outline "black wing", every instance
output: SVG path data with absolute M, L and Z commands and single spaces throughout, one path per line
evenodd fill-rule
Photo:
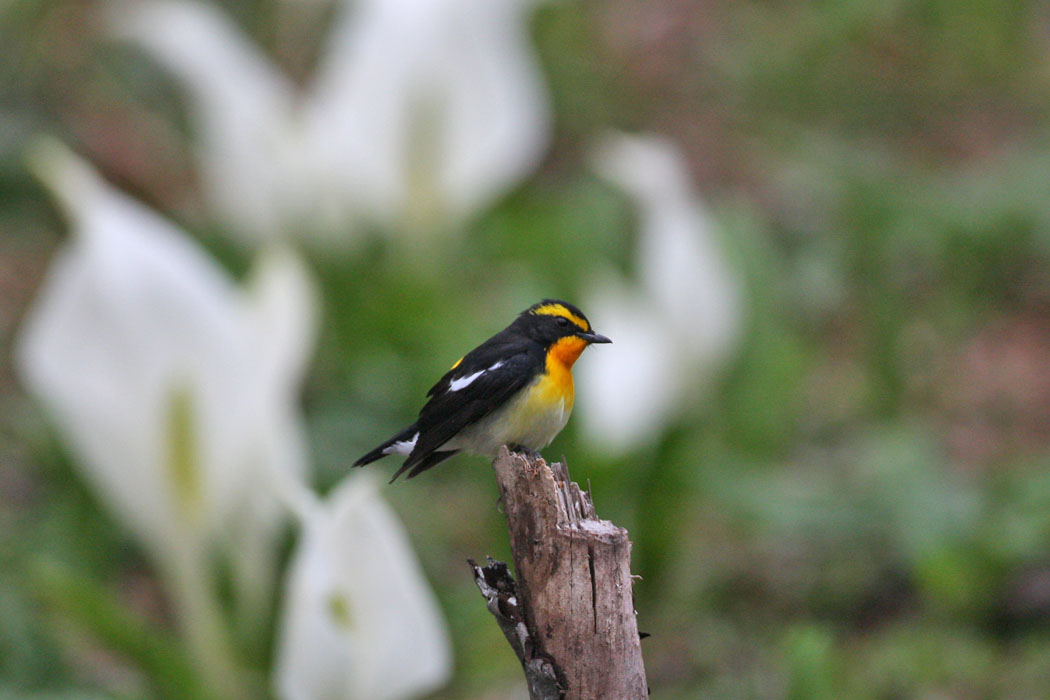
M 501 406 L 535 377 L 539 364 L 543 362 L 543 349 L 517 345 L 515 353 L 513 348 L 490 348 L 480 347 L 465 358 L 456 368 L 445 375 L 428 393 L 431 398 L 421 410 L 418 419 L 419 436 L 412 452 L 401 469 L 408 469 L 420 463 L 463 429 L 481 419 Z M 478 375 L 469 383 L 454 391 L 454 382 L 464 380 L 474 374 Z
M 456 365 L 442 376 L 427 392 L 427 397 L 433 397 L 447 391 L 452 381 L 469 375 L 477 371 L 485 369 L 499 361 L 526 351 L 543 351 L 532 347 L 529 341 L 511 333 L 509 329 L 504 330 L 490 338 L 463 357 Z

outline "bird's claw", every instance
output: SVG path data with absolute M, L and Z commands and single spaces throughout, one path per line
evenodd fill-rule
M 532 460 L 542 459 L 542 455 L 537 451 L 519 444 L 511 444 L 507 446 L 509 450 L 523 455 L 529 459 Z

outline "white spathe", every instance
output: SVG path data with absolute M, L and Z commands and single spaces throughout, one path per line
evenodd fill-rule
M 63 204 L 73 227 L 71 240 L 60 250 L 29 313 L 17 346 L 17 368 L 26 386 L 52 414 L 84 474 L 107 506 L 156 553 L 166 558 L 180 544 L 176 539 L 226 532 L 232 524 L 241 533 L 256 530 L 235 521 L 247 512 L 267 520 L 278 512 L 267 495 L 270 478 L 301 480 L 306 464 L 294 392 L 313 345 L 315 310 L 313 289 L 306 270 L 288 250 L 274 250 L 265 255 L 249 287 L 241 288 L 174 225 L 108 186 L 85 164 L 63 147 L 47 141 L 34 149 L 32 164 Z
M 610 336 L 620 350 L 589 358 L 579 369 L 582 430 L 596 446 L 611 453 L 620 453 L 654 440 L 667 427 L 676 412 L 698 392 L 736 347 L 743 323 L 742 287 L 723 253 L 715 225 L 695 193 L 683 158 L 670 142 L 657 137 L 608 134 L 599 141 L 594 151 L 595 171 L 630 195 L 639 213 L 638 245 L 635 254 L 636 279 L 629 280 L 610 270 L 597 273 L 584 299 L 592 318 L 601 319 L 602 332 Z
M 323 140 L 317 146 L 344 163 L 361 206 L 370 208 L 373 217 L 384 222 L 433 214 L 461 218 L 480 208 L 523 177 L 534 166 L 548 139 L 549 121 L 546 93 L 527 37 L 527 12 L 533 3 L 522 0 L 366 0 L 346 4 L 333 32 L 324 63 L 306 103 L 315 128 L 310 135 Z M 418 210 L 420 200 L 433 211 Z
M 435 599 L 424 578 L 409 541 L 395 515 L 377 493 L 375 480 L 365 473 L 346 478 L 322 503 L 312 502 L 302 509 L 303 530 L 292 560 L 286 587 L 275 673 L 275 684 L 280 700 L 393 700 L 416 697 L 433 691 L 448 681 L 451 669 L 451 654 L 447 631 Z
M 346 237 L 348 230 L 365 223 L 404 228 L 433 228 L 469 216 L 522 179 L 534 166 L 548 141 L 549 119 L 546 92 L 528 42 L 526 19 L 531 2 L 522 0 L 348 0 L 339 6 L 314 79 L 300 91 L 219 10 L 192 0 L 155 0 L 115 5 L 111 17 L 117 32 L 141 45 L 179 78 L 190 94 L 199 136 L 199 160 L 211 205 L 248 241 L 311 231 Z
M 694 190 L 684 158 L 671 142 L 654 136 L 608 135 L 597 144 L 594 164 L 598 172 L 631 196 L 640 215 L 638 247 L 636 252 L 638 285 L 662 312 L 666 320 L 675 321 L 673 332 L 688 343 L 697 356 L 716 359 L 727 354 L 740 334 L 742 319 L 741 286 L 722 249 L 716 225 Z
M 578 414 L 585 435 L 604 451 L 615 454 L 647 441 L 666 426 L 676 405 L 682 378 L 675 373 L 679 370 L 678 356 L 665 347 L 666 328 L 657 306 L 611 275 L 591 286 L 585 299 L 585 307 L 591 319 L 600 319 L 600 331 L 612 339 L 614 351 L 591 352 L 576 366 Z

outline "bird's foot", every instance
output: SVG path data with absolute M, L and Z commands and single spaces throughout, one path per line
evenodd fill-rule
M 519 453 L 532 460 L 542 459 L 542 455 L 537 451 L 519 444 L 509 444 L 507 446 L 510 451 Z

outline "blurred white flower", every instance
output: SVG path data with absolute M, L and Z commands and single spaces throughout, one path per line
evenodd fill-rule
M 305 503 L 302 509 L 303 531 L 290 568 L 280 632 L 275 682 L 281 700 L 394 700 L 422 695 L 443 685 L 450 675 L 451 653 L 443 619 L 406 536 L 394 514 L 377 493 L 374 480 L 367 474 L 350 476 L 322 503 Z
M 107 186 L 88 166 L 56 143 L 41 143 L 33 153 L 33 165 L 64 205 L 73 225 L 73 238 L 58 254 L 25 323 L 16 358 L 25 385 L 49 409 L 88 479 L 105 503 L 163 561 L 192 539 L 237 534 L 234 556 L 267 546 L 250 541 L 263 536 L 279 511 L 267 488 L 270 477 L 301 480 L 306 464 L 294 394 L 313 344 L 315 314 L 313 292 L 306 270 L 287 250 L 267 253 L 247 289 L 240 288 L 184 234 L 151 211 Z
M 599 326 L 602 333 L 613 339 L 615 351 L 592 353 L 576 368 L 578 415 L 583 434 L 598 447 L 610 453 L 618 453 L 655 436 L 664 428 L 678 395 L 682 379 L 678 358 L 665 347 L 673 341 L 669 340 L 666 321 L 654 303 L 625 284 L 618 278 L 610 274 L 593 283 L 586 292 L 584 307 Z
M 528 40 L 525 20 L 531 0 L 346 0 L 339 9 L 314 81 L 300 92 L 217 8 L 191 0 L 155 0 L 116 6 L 111 14 L 118 33 L 138 43 L 177 75 L 191 95 L 199 137 L 198 151 L 203 178 L 212 207 L 247 241 L 313 231 L 346 238 L 348 230 L 363 223 L 414 229 L 431 228 L 469 216 L 519 181 L 533 167 L 547 142 L 549 117 L 545 91 Z
M 434 215 L 461 218 L 482 207 L 520 179 L 534 166 L 548 138 L 548 110 L 545 90 L 529 43 L 526 20 L 532 0 L 360 0 L 344 3 L 343 16 L 334 29 L 324 63 L 307 102 L 317 148 L 333 157 L 332 168 L 342 163 L 358 202 L 377 220 L 388 223 Z
M 90 168 L 57 143 L 41 143 L 33 152 L 33 164 L 67 209 L 74 226 L 73 240 L 60 252 L 27 319 L 18 349 L 18 366 L 25 383 L 52 413 L 86 476 L 103 500 L 152 551 L 172 591 L 179 621 L 212 692 L 221 697 L 245 696 L 215 594 L 208 552 L 212 539 L 225 542 L 235 573 L 250 580 L 240 591 L 266 596 L 273 579 L 273 526 L 285 506 L 303 517 L 304 530 L 289 578 L 277 680 L 282 696 L 290 700 L 407 698 L 441 685 L 450 673 L 450 650 L 443 621 L 396 518 L 365 479 L 350 480 L 321 505 L 304 483 L 305 452 L 295 397 L 315 337 L 315 295 L 305 269 L 286 249 L 267 250 L 245 288 L 239 287 L 188 238 L 158 216 L 107 186 Z
M 619 351 L 595 354 L 579 367 L 581 428 L 595 446 L 617 454 L 655 439 L 687 401 L 694 397 L 735 348 L 742 326 L 742 289 L 720 247 L 714 225 L 694 192 L 685 163 L 673 146 L 660 138 L 616 134 L 603 137 L 594 153 L 595 170 L 631 195 L 639 212 L 640 230 L 636 255 L 637 281 L 629 281 L 613 271 L 599 272 L 583 298 L 591 318 L 601 319 L 602 332 L 612 337 Z

